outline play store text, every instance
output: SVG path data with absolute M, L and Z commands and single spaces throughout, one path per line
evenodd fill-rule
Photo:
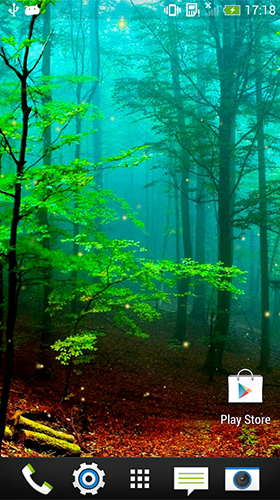
M 252 424 L 256 425 L 265 424 L 269 424 L 271 423 L 271 419 L 270 417 L 258 416 L 255 417 L 254 415 L 247 414 L 243 417 L 235 417 L 229 414 L 221 414 L 221 424 L 223 424 L 234 425 L 238 427 L 243 424 L 249 425 Z

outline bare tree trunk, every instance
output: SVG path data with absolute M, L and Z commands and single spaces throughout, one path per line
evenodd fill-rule
M 280 315 L 280 290 L 277 285 L 274 290 L 274 303 L 273 314 L 272 327 L 273 335 L 278 338 L 279 338 Z
M 180 189 L 180 199 L 182 222 L 184 257 L 191 257 L 192 253 L 191 243 L 189 202 L 188 193 L 188 181 L 186 181 L 188 173 L 188 170 L 182 170 L 180 177 L 181 184 Z M 175 339 L 182 343 L 186 337 L 187 311 L 188 300 L 186 295 L 184 295 L 189 289 L 189 279 L 181 279 L 178 284 L 178 293 L 182 295 L 178 297 L 178 302 L 176 322 Z
M 75 238 L 79 235 L 79 226 L 76 222 L 73 225 L 73 235 L 74 239 L 72 247 L 72 252 L 74 256 L 77 256 L 79 251 L 79 246 L 76 242 Z M 71 313 L 75 314 L 78 310 L 78 301 L 75 295 L 71 302 Z M 76 118 L 76 133 L 77 135 L 81 133 L 81 120 L 78 115 Z M 74 292 L 77 279 L 77 272 L 72 270 L 72 278 L 73 294 Z M 76 93 L 77 99 L 77 103 L 80 103 L 81 97 L 81 87 L 78 83 Z M 80 158 L 80 142 L 77 142 L 75 149 L 75 158 Z M 77 204 L 75 200 L 75 194 L 74 196 L 74 208 L 77 209 Z
M 167 202 L 166 215 L 165 226 L 163 242 L 162 251 L 162 260 L 166 259 L 167 253 L 168 243 L 169 239 L 170 225 L 170 219 L 171 199 L 171 194 L 169 191 L 168 196 Z
M 203 201 L 203 197 L 204 183 L 200 174 L 204 173 L 202 167 L 198 167 L 197 184 L 197 191 L 196 214 L 196 227 L 195 250 L 195 260 L 201 264 L 205 263 L 205 255 L 206 233 L 206 211 L 205 204 Z M 205 282 L 201 281 L 195 286 L 195 292 L 196 296 L 194 300 L 192 312 L 192 316 L 197 318 L 201 321 L 206 322 L 206 287 Z
M 3 264 L 0 260 L 0 371 L 2 371 L 3 357 L 3 343 L 4 323 L 4 275 L 3 277 L 4 268 Z M 0 173 L 1 175 L 2 165 L 2 155 L 0 155 Z
M 149 187 L 144 188 L 146 192 L 145 194 L 146 214 L 146 228 L 147 232 L 146 237 L 146 247 L 149 257 L 150 255 L 150 194 Z M 149 182 L 149 168 L 150 167 L 146 166 L 146 179 L 145 177 L 146 186 L 148 186 Z
M 232 46 L 232 28 L 227 18 L 223 18 L 223 45 L 217 44 L 217 55 L 221 77 L 220 83 L 219 132 L 219 173 L 218 196 L 218 223 L 219 229 L 218 252 L 218 259 L 227 267 L 231 267 L 233 263 L 233 249 L 232 240 L 233 236 L 232 217 L 232 188 L 231 184 L 232 178 L 231 168 L 232 156 L 234 144 L 232 143 L 233 133 L 233 128 L 235 125 L 235 110 L 233 90 L 234 83 L 236 48 Z M 224 372 L 222 361 L 226 342 L 229 334 L 230 315 L 231 307 L 231 295 L 229 291 L 218 290 L 217 312 L 213 335 L 213 340 L 210 344 L 209 351 L 206 359 L 205 366 L 212 374 L 217 371 Z
M 259 191 L 260 235 L 260 254 L 261 276 L 261 326 L 262 330 L 260 359 L 259 368 L 268 371 L 270 370 L 270 320 L 269 297 L 269 274 L 268 251 L 267 224 L 267 211 L 266 188 L 266 176 L 265 153 L 264 122 L 263 118 L 264 116 L 263 107 L 262 90 L 261 55 L 259 48 L 259 43 L 257 40 L 256 45 L 256 86 L 257 108 L 258 138 L 257 136 L 258 160 Z
M 252 228 L 250 231 L 250 262 L 249 283 L 249 289 L 250 305 L 250 309 L 252 313 L 254 313 L 256 306 L 256 302 L 255 298 L 256 292 L 255 288 L 256 282 L 256 276 L 255 255 L 255 248 L 254 233 Z
M 204 180 L 205 170 L 202 165 L 197 165 L 197 170 L 196 189 L 197 193 L 196 198 L 196 216 L 195 239 L 195 260 L 201 264 L 205 264 L 206 227 L 206 209 L 204 199 L 204 195 L 205 185 Z M 203 322 L 206 322 L 206 285 L 204 281 L 200 281 L 195 287 L 196 298 L 195 296 L 191 315 L 195 318 Z M 198 85 L 203 95 L 205 95 L 205 84 L 203 78 L 200 77 L 201 69 L 205 67 L 205 47 L 198 38 L 197 43 L 197 63 Z M 201 163 L 209 161 L 205 154 L 205 150 L 203 148 L 200 157 Z M 197 107 L 197 113 L 203 112 L 205 106 L 203 103 Z M 200 141 L 204 141 L 202 137 Z
M 176 252 L 176 262 L 179 263 L 181 258 L 180 245 L 180 227 L 179 208 L 179 200 L 177 187 L 175 185 L 174 189 L 174 193 L 175 213 L 175 230 L 176 246 L 175 244 Z
M 184 297 L 179 296 L 177 300 L 177 307 L 176 328 L 174 337 L 174 341 L 182 342 L 185 338 L 186 320 L 185 308 L 185 304 Z M 174 188 L 175 214 L 175 221 L 176 255 L 176 262 L 179 263 L 181 259 L 180 242 L 180 223 L 179 202 L 178 189 L 176 185 Z M 177 293 L 181 294 L 183 290 L 182 280 L 177 282 Z
M 274 247 L 272 253 L 271 259 L 270 261 L 269 272 L 271 273 L 273 270 L 273 266 L 274 262 L 277 252 L 280 240 L 280 233 L 277 233 L 277 235 L 274 242 Z
M 97 80 L 92 98 L 93 103 L 99 110 L 101 106 L 101 98 L 99 78 L 100 68 L 100 53 L 99 30 L 99 0 L 90 0 L 89 6 L 90 12 L 90 34 L 91 56 L 91 72 L 93 76 L 96 76 Z M 96 131 L 93 135 L 93 153 L 94 163 L 99 162 L 102 155 L 102 121 L 98 119 L 93 121 L 93 126 Z M 98 187 L 103 187 L 103 180 L 102 171 L 98 171 L 96 180 Z
M 162 260 L 166 259 L 168 243 L 169 238 L 170 224 L 170 217 L 171 199 L 171 195 L 170 191 L 168 192 L 167 207 L 165 217 L 166 217 L 165 221 L 165 225 L 163 241 L 162 252 Z M 157 309 L 160 310 L 162 305 L 162 301 L 161 299 L 157 301 Z M 160 289 L 163 293 L 164 289 L 164 283 L 162 282 L 160 286 Z
M 180 141 L 181 168 L 180 181 L 180 199 L 182 223 L 184 258 L 192 258 L 191 226 L 190 219 L 189 194 L 189 180 L 190 176 L 189 167 L 189 155 L 185 146 L 186 134 L 185 118 L 183 108 L 183 101 L 180 87 L 179 66 L 178 49 L 177 42 L 174 36 L 174 32 L 170 32 L 169 38 L 171 50 L 170 62 L 171 66 L 172 84 L 174 99 L 174 105 L 177 113 Z M 178 302 L 176 322 L 176 326 L 174 334 L 174 339 L 181 342 L 185 339 L 186 335 L 187 309 L 187 295 L 189 288 L 189 279 L 181 279 L 178 285 L 180 295 L 178 298 Z
M 84 6 L 82 2 L 78 7 L 80 9 L 79 26 L 79 39 L 71 40 L 73 50 L 75 66 L 75 76 L 84 76 L 85 56 L 85 36 L 83 26 L 83 14 Z M 79 307 L 77 298 L 75 294 L 75 291 L 77 279 L 77 272 L 72 270 L 72 283 L 73 297 L 71 301 L 71 313 L 76 314 Z M 76 238 L 79 234 L 79 225 L 75 221 L 73 224 L 73 236 L 74 240 L 72 246 L 72 252 L 73 256 L 77 256 L 79 251 L 79 246 L 76 241 Z M 77 83 L 76 90 L 76 100 L 77 104 L 81 104 L 82 87 L 82 83 Z M 75 132 L 78 135 L 82 132 L 82 122 L 80 116 L 77 114 L 75 122 L 76 127 Z M 79 159 L 80 157 L 81 148 L 80 141 L 77 141 L 75 148 L 75 158 Z M 77 207 L 77 203 L 74 194 L 74 211 Z M 80 44 L 80 50 L 77 52 L 77 44 Z M 70 16 L 72 16 L 72 9 L 70 12 Z

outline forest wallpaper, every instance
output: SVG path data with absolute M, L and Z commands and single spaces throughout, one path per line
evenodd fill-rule
M 167 16 L 162 2 L 155 0 L 66 0 L 18 1 L 14 3 L 1 1 L 0 98 L 0 456 L 188 456 L 192 457 L 277 456 L 280 448 L 280 215 L 280 148 L 280 23 L 276 8 L 272 4 L 257 12 L 252 2 L 240 0 L 241 16 L 223 15 L 224 0 L 211 2 L 216 15 L 208 14 L 205 1 L 199 3 L 200 17 Z M 228 404 L 228 375 L 236 375 L 244 367 L 263 377 L 263 404 Z M 245 413 L 255 417 L 244 422 Z

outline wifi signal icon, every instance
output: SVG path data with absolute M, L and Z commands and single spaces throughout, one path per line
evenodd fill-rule
M 181 8 L 177 6 L 175 5 L 177 4 L 170 4 L 165 7 L 164 6 L 164 11 L 166 15 L 173 17 L 171 16 L 176 16 L 177 14 L 181 13 Z

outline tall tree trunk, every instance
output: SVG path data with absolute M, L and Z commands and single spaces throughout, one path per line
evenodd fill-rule
M 149 258 L 150 256 L 150 189 L 151 188 L 147 187 L 145 189 L 145 195 L 146 215 L 146 232 L 147 230 L 146 237 L 146 247 Z M 146 175 L 145 177 L 146 187 L 149 183 L 149 168 L 147 164 L 146 169 Z
M 176 258 L 176 262 L 179 263 L 181 259 L 180 240 L 181 240 L 180 233 L 180 221 L 179 202 L 178 189 L 176 185 L 174 187 L 174 192 L 175 214 L 175 240 Z M 177 317 L 176 319 L 178 323 L 178 312 L 181 305 L 180 301 L 181 297 L 178 297 L 177 304 Z M 181 292 L 181 281 L 177 281 L 177 293 L 180 294 Z M 178 339 L 176 335 L 174 339 L 175 341 L 179 340 L 183 341 L 184 337 L 180 339 Z M 185 316 L 183 314 L 183 320 Z M 176 329 L 177 327 L 177 322 L 176 324 Z
M 0 372 L 2 371 L 3 357 L 3 343 L 4 323 L 4 283 L 3 270 L 3 266 L 1 262 L 0 264 Z
M 78 309 L 78 301 L 75 295 L 75 291 L 77 279 L 77 272 L 72 270 L 72 280 L 73 294 L 74 296 L 71 302 L 71 313 L 73 314 L 77 313 Z M 79 226 L 76 222 L 73 225 L 73 235 L 74 239 L 72 247 L 72 252 L 74 256 L 77 256 L 79 251 L 79 246 L 75 239 L 79 233 Z M 76 118 L 76 133 L 77 135 L 81 133 L 82 124 L 79 115 Z M 81 149 L 80 142 L 77 142 L 75 149 L 75 158 L 80 159 L 80 150 Z M 77 86 L 77 90 L 76 94 L 77 98 L 77 103 L 80 103 L 81 97 L 81 86 L 79 83 Z M 74 196 L 74 208 L 77 209 L 77 203 L 75 200 L 75 194 Z
M 201 264 L 205 263 L 205 255 L 206 233 L 206 211 L 205 204 L 203 201 L 203 197 L 204 183 L 200 174 L 202 174 L 202 168 L 198 166 L 197 185 L 197 191 L 196 214 L 196 227 L 195 250 L 195 260 Z M 195 292 L 196 296 L 194 300 L 192 312 L 192 316 L 197 318 L 201 321 L 206 322 L 206 287 L 205 282 L 201 281 L 195 286 Z
M 175 242 L 176 256 L 176 262 L 179 263 L 181 259 L 180 242 L 180 227 L 179 206 L 179 201 L 178 190 L 176 186 L 174 188 L 174 193 L 175 213 L 175 238 L 176 244 Z
M 100 53 L 99 30 L 99 0 L 90 0 L 89 6 L 90 12 L 90 34 L 91 56 L 91 73 L 98 79 L 94 87 L 92 98 L 93 103 L 99 110 L 101 106 L 101 98 L 99 78 L 100 68 Z M 102 122 L 99 118 L 93 121 L 93 125 L 95 132 L 93 135 L 93 155 L 94 163 L 99 162 L 102 155 Z M 103 187 L 103 180 L 102 171 L 98 171 L 96 180 L 99 187 Z
M 219 119 L 219 172 L 218 195 L 218 258 L 226 267 L 231 267 L 233 263 L 233 249 L 232 240 L 233 236 L 232 213 L 232 177 L 231 168 L 234 145 L 232 141 L 234 135 L 233 130 L 235 123 L 235 110 L 233 90 L 234 86 L 234 82 L 236 49 L 232 44 L 232 26 L 226 16 L 223 20 L 223 42 L 222 46 L 217 42 L 217 55 L 220 73 L 220 96 Z M 222 361 L 226 342 L 229 334 L 230 315 L 231 307 L 231 295 L 228 291 L 218 290 L 217 311 L 212 341 L 210 344 L 208 355 L 204 366 L 209 369 L 212 375 L 215 371 L 224 372 Z
M 163 241 L 162 252 L 161 256 L 162 260 L 165 260 L 167 255 L 168 242 L 169 238 L 170 226 L 170 218 L 171 198 L 171 194 L 169 190 L 168 194 L 167 205 L 165 217 L 165 225 Z M 157 302 L 157 309 L 160 310 L 162 305 L 162 301 L 160 298 Z M 164 285 L 163 281 L 160 285 L 160 289 L 162 293 L 165 290 Z
M 49 296 L 52 290 L 50 283 L 52 276 L 52 266 L 46 266 L 43 271 L 45 281 L 43 287 L 43 305 L 42 322 L 41 345 L 41 364 L 43 367 L 43 371 L 46 376 L 51 377 L 52 372 L 50 351 L 51 337 L 52 331 L 51 316 L 47 309 L 49 305 Z M 43 131 L 43 143 L 44 165 L 51 165 L 52 160 L 52 156 L 49 150 L 52 139 L 51 125 Z M 42 60 L 42 75 L 48 77 L 51 73 L 51 42 L 49 42 L 45 48 Z M 44 39 L 47 39 L 51 30 L 51 5 L 48 5 L 44 16 L 43 35 Z M 49 231 L 49 223 L 48 212 L 46 208 L 42 208 L 39 212 L 38 215 L 40 222 Z M 46 250 L 50 250 L 50 237 L 45 237 L 42 242 L 43 246 Z M 52 97 L 49 95 L 42 97 L 43 104 L 51 101 Z
M 204 195 L 205 185 L 204 180 L 205 170 L 202 165 L 205 162 L 209 161 L 205 153 L 205 149 L 203 149 L 200 155 L 200 165 L 197 165 L 197 170 L 196 189 L 197 193 L 196 198 L 196 216 L 195 239 L 195 260 L 202 264 L 205 263 L 206 228 L 206 209 L 204 199 Z M 206 286 L 204 281 L 200 281 L 195 287 L 195 296 L 191 315 L 203 322 L 206 322 Z M 198 38 L 197 43 L 197 65 L 198 85 L 203 95 L 205 95 L 206 90 L 204 80 L 201 76 L 201 69 L 205 67 L 205 47 Z M 197 113 L 203 113 L 206 104 L 202 103 L 197 107 Z M 205 144 L 202 142 L 204 148 L 205 148 Z M 202 4 L 200 8 L 204 8 Z M 202 137 L 200 141 L 204 141 Z
M 279 282 L 274 283 L 274 303 L 273 310 L 272 327 L 272 331 L 273 335 L 278 337 L 278 334 L 280 322 L 280 295 L 279 280 L 275 280 Z M 274 241 L 274 245 L 271 258 L 270 261 L 269 269 L 269 273 L 273 274 L 274 264 L 274 263 L 277 253 L 280 240 L 280 233 L 278 233 Z M 278 263 L 275 264 L 278 266 Z
M 280 290 L 277 285 L 274 290 L 274 305 L 273 312 L 272 329 L 274 337 L 279 338 L 279 334 L 280 316 Z
M 19 285 L 17 253 L 17 247 L 18 227 L 20 219 L 21 192 L 22 188 L 22 176 L 26 160 L 27 141 L 29 126 L 29 117 L 31 109 L 28 105 L 27 96 L 28 60 L 30 49 L 27 45 L 25 49 L 21 78 L 20 79 L 21 101 L 22 125 L 21 139 L 19 157 L 16 166 L 16 181 L 14 195 L 14 201 L 10 231 L 8 259 L 8 301 L 6 329 L 6 350 L 4 376 L 1 399 L 0 412 L 0 453 L 5 431 L 6 418 L 9 398 L 12 378 L 14 358 L 14 331 L 17 314 L 18 303 Z M 32 37 L 36 16 L 32 16 L 29 31 L 29 41 Z
M 273 270 L 273 266 L 274 262 L 278 249 L 278 248 L 280 241 L 280 233 L 277 233 L 277 235 L 274 242 L 274 247 L 273 249 L 271 258 L 269 267 L 269 271 L 271 274 Z
M 254 313 L 256 307 L 256 303 L 255 296 L 256 292 L 255 288 L 256 282 L 256 275 L 255 254 L 255 248 L 254 233 L 252 228 L 250 231 L 250 262 L 249 283 L 249 289 L 250 305 L 250 309 L 251 313 Z
M 189 165 L 189 156 L 185 142 L 186 140 L 186 133 L 185 118 L 183 108 L 183 100 L 180 87 L 179 66 L 178 50 L 177 41 L 172 32 L 170 31 L 169 38 L 171 50 L 171 55 L 170 59 L 172 80 L 172 84 L 174 99 L 174 105 L 177 113 L 180 142 L 181 169 L 180 180 L 180 199 L 182 223 L 184 258 L 192 258 L 191 224 L 190 219 L 189 194 L 189 180 L 190 176 Z M 174 340 L 181 342 L 185 339 L 186 335 L 187 309 L 187 295 L 189 288 L 189 279 L 181 279 L 178 285 L 180 295 L 178 298 L 176 324 L 174 335 Z
M 3 357 L 3 343 L 4 323 L 4 275 L 3 277 L 4 270 L 4 266 L 2 261 L 0 261 L 0 371 L 2 371 Z M 1 153 L 0 156 L 0 173 L 1 175 L 2 167 L 2 159 L 3 155 Z
M 257 113 L 258 135 L 257 139 L 258 157 L 259 198 L 260 230 L 260 255 L 261 277 L 261 327 L 262 331 L 261 342 L 261 348 L 259 368 L 268 371 L 270 370 L 270 320 L 269 297 L 269 274 L 268 251 L 267 224 L 267 211 L 266 188 L 266 176 L 265 153 L 264 120 L 264 105 L 262 95 L 262 84 L 261 61 L 261 53 L 258 39 L 256 42 L 256 83 Z
M 85 58 L 85 37 L 83 29 L 83 2 L 77 7 L 80 9 L 79 16 L 79 35 L 81 39 L 72 39 L 72 47 L 74 56 L 75 68 L 75 76 L 84 76 Z M 78 301 L 75 290 L 78 276 L 76 271 L 72 271 L 72 287 L 73 297 L 71 301 L 71 313 L 76 314 L 79 308 Z M 73 256 L 77 256 L 79 252 L 79 246 L 76 241 L 76 238 L 79 234 L 79 226 L 77 222 L 73 222 L 73 236 L 74 240 L 72 246 L 72 252 Z M 76 100 L 77 104 L 80 104 L 82 100 L 82 84 L 81 82 L 76 85 Z M 75 122 L 75 132 L 78 136 L 82 130 L 82 122 L 80 116 L 77 114 Z M 80 159 L 81 146 L 80 141 L 77 141 L 75 148 L 75 159 Z M 73 196 L 74 210 L 77 208 L 77 204 L 75 195 Z M 81 44 L 80 51 L 77 50 L 77 44 Z M 69 14 L 72 18 L 72 9 Z

